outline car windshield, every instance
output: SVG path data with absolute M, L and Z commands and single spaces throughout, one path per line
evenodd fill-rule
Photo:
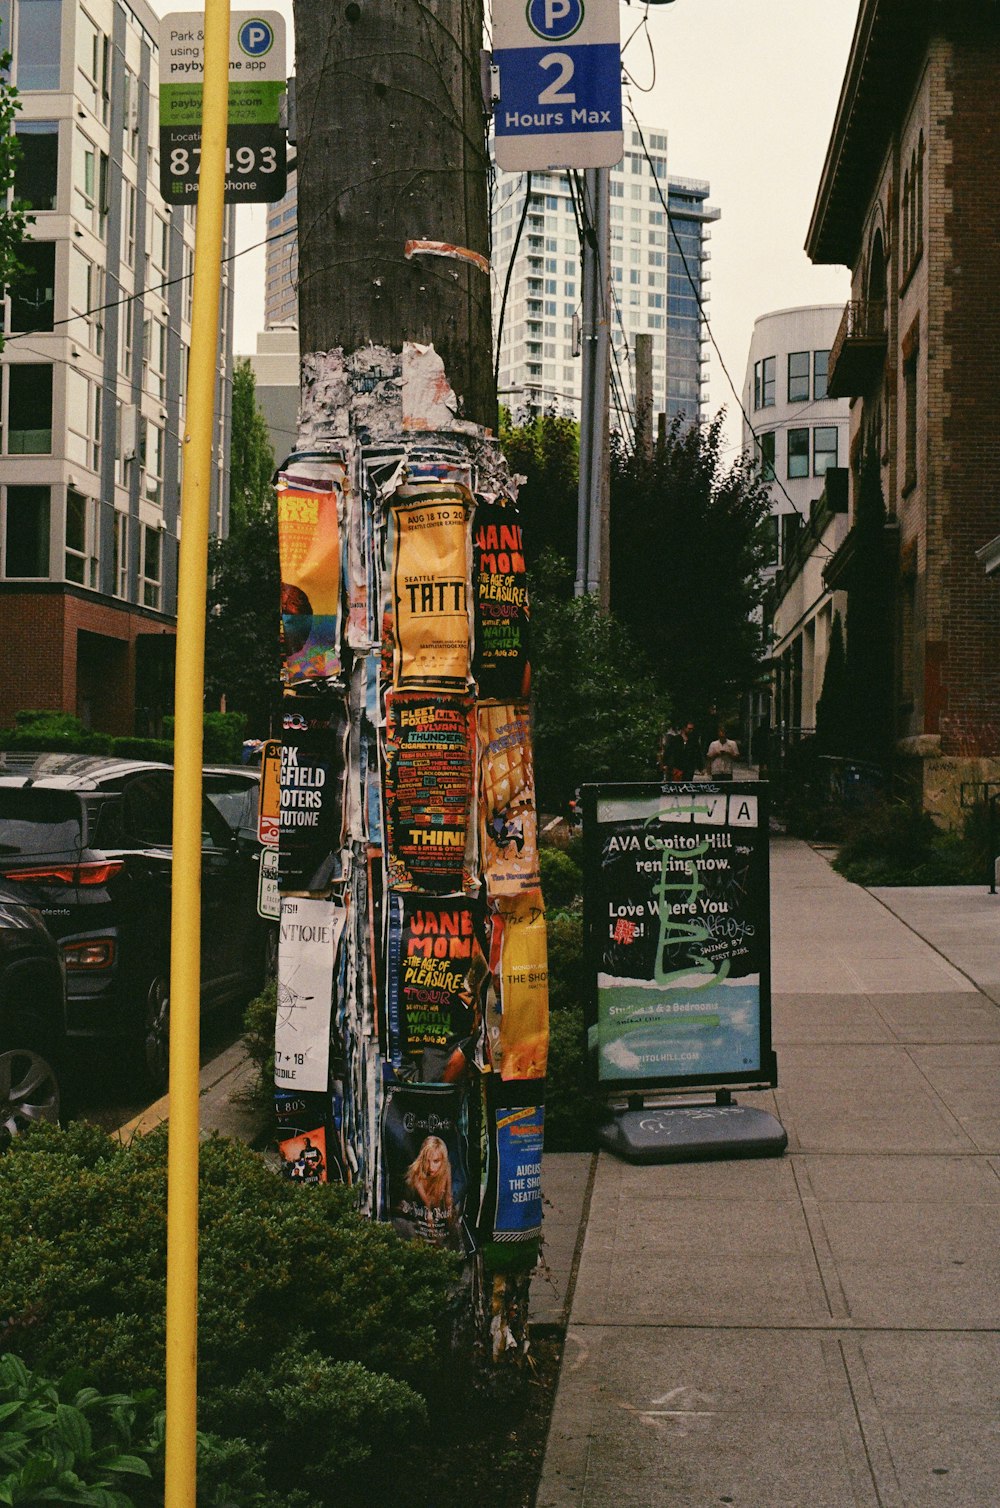
M 32 787 L 0 789 L 0 857 L 78 854 L 83 844 L 81 804 L 72 793 Z

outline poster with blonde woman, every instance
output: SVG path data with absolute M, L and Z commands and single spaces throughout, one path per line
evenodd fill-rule
M 388 1219 L 401 1236 L 458 1251 L 468 1251 L 472 1247 L 465 1230 L 464 1217 L 467 1188 L 466 1149 L 461 1091 L 456 1087 L 444 1085 L 395 1084 L 387 1086 L 382 1121 L 383 1218 Z

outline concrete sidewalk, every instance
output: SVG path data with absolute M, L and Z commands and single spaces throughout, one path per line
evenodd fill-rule
M 866 892 L 840 879 L 821 855 L 792 839 L 772 843 L 773 1007 L 780 1088 L 744 1101 L 775 1109 L 790 1135 L 783 1160 L 631 1167 L 602 1152 L 598 1160 L 537 1508 L 875 1508 L 988 1508 L 1000 1502 L 1000 1168 L 1000 898 L 975 889 Z

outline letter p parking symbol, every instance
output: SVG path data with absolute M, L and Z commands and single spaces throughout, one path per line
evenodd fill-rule
M 546 40 L 563 40 L 574 34 L 579 28 L 584 18 L 584 0 L 527 0 L 526 17 L 531 30 L 538 36 Z
M 274 35 L 271 25 L 262 18 L 254 18 L 244 22 L 239 31 L 238 37 L 240 49 L 251 58 L 260 58 L 270 51 L 274 41 Z

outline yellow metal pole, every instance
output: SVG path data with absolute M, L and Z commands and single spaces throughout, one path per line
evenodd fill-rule
M 205 612 L 223 237 L 230 12 L 229 0 L 206 0 L 201 154 L 194 261 L 192 335 L 184 438 L 176 652 L 171 961 L 170 1081 L 167 1238 L 165 1508 L 193 1508 L 196 1496 L 198 1220 L 202 783 Z

